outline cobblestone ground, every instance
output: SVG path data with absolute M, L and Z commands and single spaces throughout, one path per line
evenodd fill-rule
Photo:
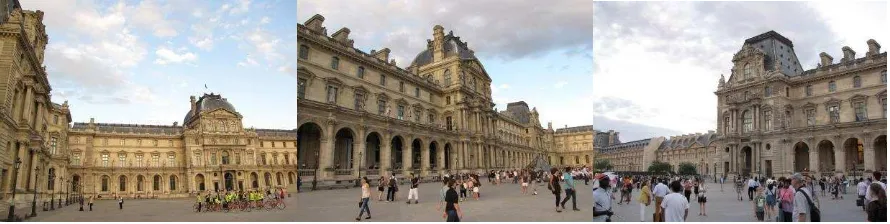
M 293 197 L 284 199 L 288 207 L 283 210 L 266 210 L 247 212 L 215 212 L 195 213 L 192 209 L 195 199 L 159 199 L 127 200 L 124 204 L 124 208 L 120 210 L 116 201 L 108 200 L 101 200 L 94 203 L 92 212 L 88 211 L 88 206 L 84 206 L 85 211 L 79 211 L 79 205 L 72 205 L 51 211 L 39 212 L 37 217 L 27 219 L 27 221 L 44 222 L 64 222 L 68 221 L 81 222 L 160 222 L 181 221 L 188 222 L 192 221 L 211 222 L 294 222 L 296 217 L 294 213 L 296 200 L 296 195 L 292 193 Z
M 567 211 L 556 213 L 554 207 L 554 198 L 544 185 L 538 186 L 538 195 L 520 195 L 519 185 L 505 184 L 495 186 L 485 183 L 481 190 L 482 198 L 478 201 L 473 200 L 460 203 L 464 216 L 462 221 L 500 221 L 504 222 L 557 221 L 590 221 L 592 217 L 592 186 L 578 182 L 578 206 L 581 211 L 571 211 L 571 200 L 567 204 Z M 353 221 L 359 212 L 358 203 L 360 195 L 360 188 L 307 192 L 298 194 L 298 204 L 296 210 L 296 221 Z M 408 185 L 401 186 L 396 202 L 383 202 L 375 200 L 378 193 L 374 192 L 370 208 L 373 218 L 369 221 L 443 221 L 441 212 L 436 211 L 440 183 L 427 183 L 420 186 L 420 204 L 405 205 Z M 721 193 L 719 184 L 710 183 L 707 207 L 707 216 L 698 216 L 699 208 L 693 197 L 687 221 L 756 221 L 752 208 L 752 204 L 748 199 L 745 191 L 744 201 L 738 201 L 733 187 L 727 184 Z M 865 221 L 865 214 L 860 208 L 855 206 L 855 194 L 852 187 L 842 200 L 832 200 L 828 197 L 820 196 L 822 216 L 822 221 Z M 629 205 L 613 205 L 613 221 L 639 221 L 639 204 L 633 203 Z M 654 208 L 651 204 L 647 209 L 646 220 L 651 221 Z M 639 192 L 634 191 L 633 202 L 637 199 Z

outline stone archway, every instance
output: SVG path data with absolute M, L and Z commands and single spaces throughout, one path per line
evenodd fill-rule
M 857 170 L 864 170 L 864 149 L 863 144 L 861 140 L 857 138 L 849 138 L 844 141 L 843 146 L 845 158 L 844 165 L 844 171 Z
M 753 162 L 753 151 L 751 147 L 749 146 L 744 146 L 741 150 L 741 161 L 743 162 L 741 172 L 744 175 L 749 176 L 747 175 L 752 175 L 753 168 L 754 166 L 752 162 Z
M 887 135 L 879 135 L 874 141 L 873 145 L 875 154 L 873 158 L 874 159 L 875 169 L 882 171 L 887 171 L 887 153 L 886 149 L 887 145 Z
M 397 135 L 391 139 L 390 163 L 390 167 L 394 170 L 401 170 L 403 167 L 403 160 L 402 156 L 403 150 L 403 143 L 404 141 L 402 137 Z
M 417 138 L 412 141 L 411 153 L 410 155 L 411 161 L 411 165 L 412 169 L 420 169 L 421 167 L 421 151 L 423 147 L 423 145 L 420 139 L 418 138 Z
M 379 169 L 380 165 L 381 151 L 381 138 L 379 133 L 375 132 L 372 132 L 367 135 L 366 140 L 366 147 L 364 155 L 365 155 L 365 166 L 369 167 L 373 167 Z
M 436 141 L 431 141 L 429 145 L 428 154 L 429 152 L 429 167 L 432 168 L 437 168 L 438 156 L 438 146 Z
M 335 136 L 335 143 L 332 161 L 331 166 L 336 170 L 344 170 L 352 168 L 352 156 L 354 139 L 354 135 L 352 130 L 348 128 L 342 128 L 338 130 Z
M 197 174 L 195 177 L 194 184 L 195 182 L 195 188 L 199 191 L 205 191 L 206 189 L 205 182 L 205 178 L 203 174 Z
M 444 157 L 443 161 L 445 169 L 450 169 L 454 168 L 452 166 L 452 153 L 451 144 L 449 143 L 445 143 L 444 148 Z
M 807 144 L 803 142 L 799 142 L 795 144 L 793 151 L 794 165 L 794 172 L 802 172 L 809 169 L 809 148 Z
M 318 158 L 320 154 L 322 130 L 320 126 L 314 123 L 309 122 L 304 124 L 299 127 L 297 137 L 298 146 L 297 147 L 299 168 L 316 168 L 319 164 Z
M 818 152 L 819 167 L 816 171 L 820 173 L 825 172 L 829 172 L 834 171 L 835 165 L 834 145 L 831 141 L 827 140 L 822 140 L 817 144 Z

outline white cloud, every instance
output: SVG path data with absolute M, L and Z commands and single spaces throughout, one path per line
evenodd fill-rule
M 154 63 L 162 65 L 170 64 L 185 63 L 195 62 L 198 56 L 193 53 L 186 51 L 178 49 L 179 53 L 178 53 L 165 47 L 159 47 L 157 51 L 155 52 L 157 57 Z
M 560 81 L 556 83 L 552 86 L 556 89 L 559 89 L 563 87 L 569 83 L 566 81 Z
M 229 10 L 230 14 L 234 15 L 237 14 L 247 13 L 248 12 L 250 8 L 251 2 L 250 0 L 238 0 L 237 4 Z
M 174 21 L 164 15 L 167 10 L 155 4 L 154 1 L 146 0 L 139 3 L 139 4 L 127 12 L 131 15 L 135 25 L 144 26 L 151 30 L 153 34 L 158 37 L 173 37 L 179 35 L 174 26 L 175 21 Z
M 243 67 L 254 66 L 258 65 L 257 61 L 253 59 L 254 58 L 250 55 L 247 55 L 247 56 L 244 61 L 242 61 L 237 64 L 239 67 Z
M 265 16 L 260 20 L 260 24 L 267 24 L 271 22 L 271 19 L 268 17 Z

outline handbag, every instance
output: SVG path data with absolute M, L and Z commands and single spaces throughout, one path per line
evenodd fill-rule
M 860 207 L 863 206 L 864 206 L 864 202 L 863 199 L 860 198 L 856 200 L 856 206 Z
M 363 202 L 361 201 L 358 202 L 358 207 L 361 208 L 363 204 Z

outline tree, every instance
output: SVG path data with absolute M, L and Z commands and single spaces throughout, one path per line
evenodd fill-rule
M 594 166 L 595 170 L 598 171 L 609 171 L 613 169 L 613 167 L 609 160 L 601 159 L 599 159 L 595 161 Z
M 647 171 L 651 173 L 660 174 L 671 173 L 671 165 L 667 163 L 659 161 L 653 161 L 655 162 L 651 163 L 647 170 Z
M 681 175 L 697 175 L 697 171 L 695 165 L 691 163 L 687 162 L 682 162 L 684 163 L 680 163 L 678 169 L 678 173 Z

